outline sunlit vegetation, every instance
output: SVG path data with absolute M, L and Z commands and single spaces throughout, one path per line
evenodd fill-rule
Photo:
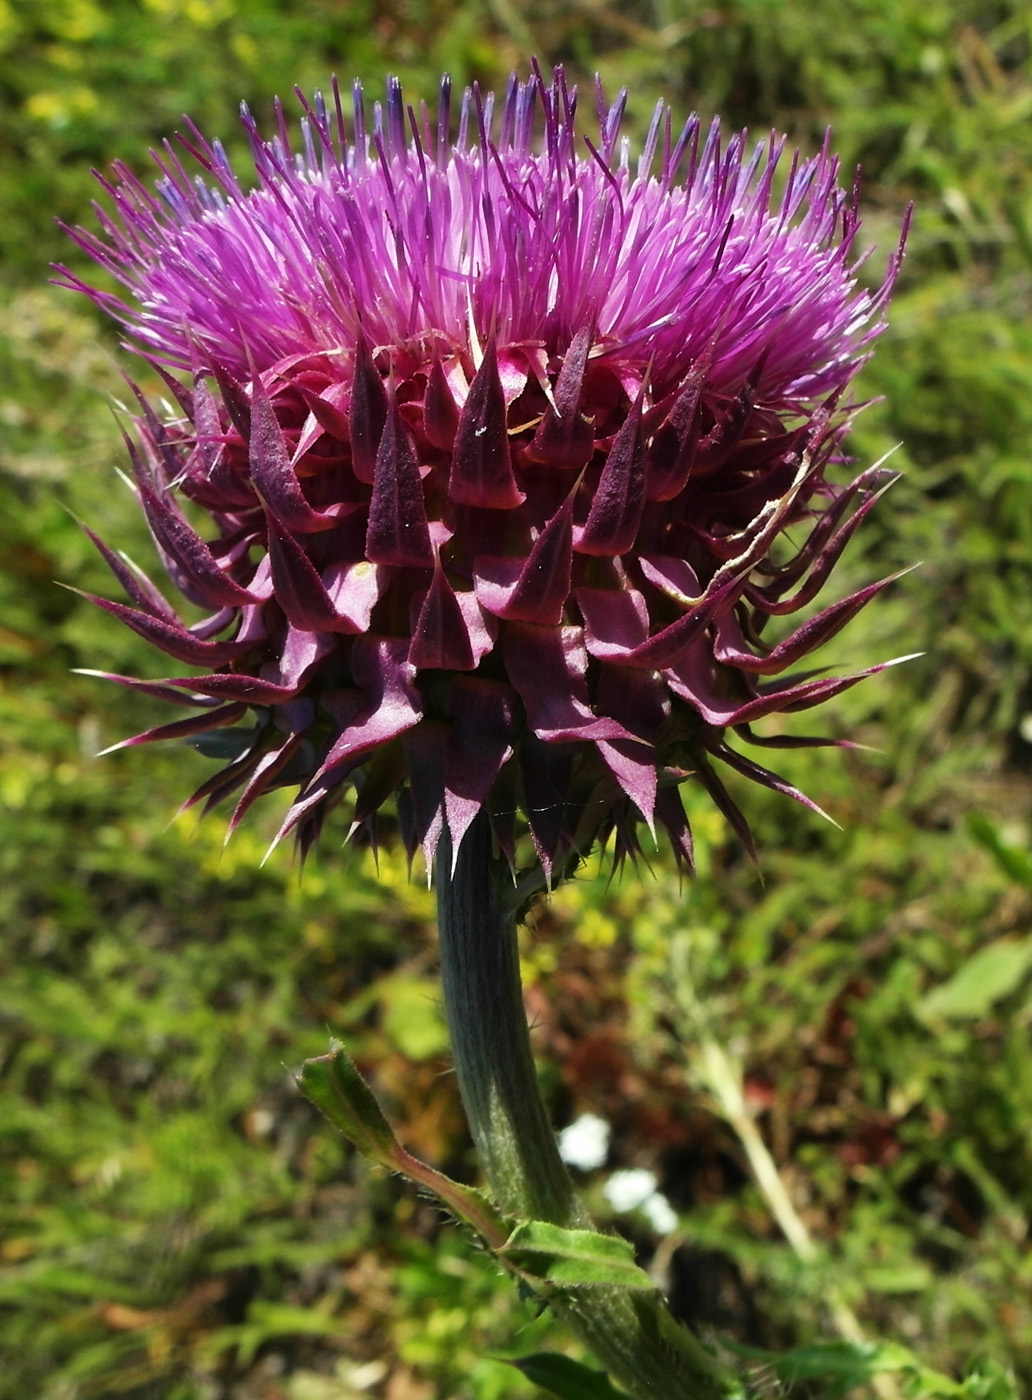
M 698 804 L 699 880 L 682 887 L 665 854 L 611 885 L 595 862 L 532 918 L 523 958 L 541 1071 L 558 1128 L 591 1111 L 612 1126 L 607 1163 L 581 1178 L 586 1194 L 665 1282 L 677 1313 L 728 1344 L 778 1349 L 842 1335 L 843 1308 L 868 1336 L 899 1343 L 985 1400 L 1032 1393 L 1032 839 L 1032 25 L 1020 0 L 818 0 L 789 7 L 775 0 L 488 3 L 189 0 L 0 0 L 0 746 L 0 1399 L 494 1400 L 539 1394 L 505 1359 L 565 1343 L 437 1207 L 363 1164 L 297 1094 L 289 1072 L 335 1034 L 346 1040 L 410 1149 L 461 1177 L 475 1173 L 449 1065 L 436 986 L 432 896 L 396 854 L 342 851 L 343 819 L 300 876 L 285 849 L 261 865 L 278 814 L 257 812 L 224 849 L 221 816 L 174 815 L 209 763 L 189 747 L 94 756 L 116 740 L 167 717 L 158 703 L 71 673 L 77 666 L 156 677 L 162 663 L 128 632 L 54 581 L 102 592 L 113 587 L 74 516 L 146 563 L 151 547 L 119 476 L 120 350 L 86 304 L 48 285 L 48 261 L 78 257 L 53 220 L 90 222 L 91 167 L 122 157 L 137 171 L 187 112 L 233 144 L 238 99 L 266 112 L 273 96 L 361 73 L 371 93 L 395 70 L 413 95 L 433 96 L 439 71 L 495 86 L 532 51 L 569 67 L 590 106 L 592 73 L 631 88 L 630 126 L 641 133 L 657 96 L 762 134 L 773 126 L 812 151 L 829 123 L 846 165 L 863 162 L 871 281 L 880 276 L 908 201 L 919 208 L 889 330 L 857 387 L 869 399 L 850 444 L 857 460 L 891 459 L 905 474 L 857 535 L 840 589 L 924 561 L 827 649 L 828 665 L 925 653 L 837 699 L 819 718 L 827 732 L 871 747 L 781 754 L 783 769 L 837 820 L 839 830 L 774 794 L 744 793 L 763 857 L 757 872 L 718 817 Z M 716 1066 L 729 1068 L 813 1250 L 791 1244 L 754 1175 Z M 679 1222 L 664 1240 L 641 1212 L 616 1216 L 603 1191 L 610 1172 L 649 1168 Z

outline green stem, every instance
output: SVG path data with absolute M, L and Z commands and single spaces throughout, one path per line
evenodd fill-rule
M 511 907 L 512 876 L 507 863 L 493 852 L 489 821 L 483 812 L 466 834 L 452 872 L 452 853 L 446 836 L 440 843 L 436 871 L 444 999 L 459 1087 L 480 1161 L 498 1207 L 511 1215 L 579 1229 L 594 1228 L 563 1165 L 537 1083 L 520 983 L 515 917 Z M 666 1309 L 659 1294 L 605 1286 L 579 1290 L 557 1290 L 551 1304 L 618 1382 L 639 1400 L 724 1400 L 740 1393 L 740 1385 Z

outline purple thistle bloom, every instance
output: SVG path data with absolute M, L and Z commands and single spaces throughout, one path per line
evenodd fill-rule
M 790 673 L 884 587 L 880 581 L 825 609 L 771 646 L 762 639 L 768 621 L 809 605 L 887 478 L 874 470 L 841 487 L 824 479 L 849 424 L 837 403 L 880 329 L 903 243 L 875 294 L 856 283 L 857 195 L 843 193 L 831 154 L 792 160 L 778 199 L 771 191 L 783 144 L 703 132 L 694 116 L 677 136 L 661 103 L 636 166 L 619 131 L 625 98 L 598 106 L 598 142 L 575 136 L 576 99 L 558 69 L 549 87 L 536 69 L 527 84 L 511 79 L 499 115 L 493 97 L 467 91 L 452 143 L 446 79 L 436 119 L 405 106 L 396 80 L 368 126 L 358 85 L 350 136 L 339 101 L 306 103 L 297 152 L 283 123 L 266 143 L 245 108 L 258 185 L 245 193 L 220 147 L 194 131 L 182 144 L 204 174 L 192 177 L 167 145 L 155 197 L 121 165 L 106 188 L 117 214 L 97 209 L 104 236 L 72 235 L 131 295 L 127 302 L 62 275 L 125 325 L 139 352 L 164 374 L 180 411 L 168 418 L 142 400 L 131 455 L 140 501 L 173 583 L 209 616 L 188 627 L 151 583 L 98 542 L 131 603 L 97 602 L 169 655 L 207 673 L 152 683 L 115 678 L 201 711 L 126 742 L 189 736 L 258 716 L 236 759 L 193 796 L 210 804 L 238 791 L 233 825 L 264 790 L 288 783 L 300 789 L 284 824 L 307 849 L 330 806 L 353 790 L 355 826 L 369 825 L 395 792 L 409 849 L 433 854 L 446 823 L 454 849 L 482 807 L 511 856 L 522 811 L 547 876 L 615 830 L 618 857 L 636 849 L 638 822 L 665 827 L 679 860 L 691 864 L 691 836 L 677 784 L 696 776 L 747 842 L 749 832 L 710 759 L 806 802 L 793 787 L 727 744 L 728 729 L 754 744 L 753 721 L 811 707 L 881 667 L 830 679 Z M 214 529 L 205 540 L 186 522 L 177 494 L 209 513 Z

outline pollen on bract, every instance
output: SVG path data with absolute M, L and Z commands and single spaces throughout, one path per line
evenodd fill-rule
M 816 613 L 809 606 L 887 479 L 878 469 L 835 485 L 848 415 L 841 398 L 881 327 L 903 240 L 876 292 L 857 281 L 857 191 L 845 192 L 828 148 L 807 159 L 691 119 L 678 131 L 661 103 L 637 158 L 620 132 L 625 92 L 580 135 L 577 97 L 558 69 L 548 84 L 535 66 L 527 82 L 512 78 L 502 100 L 467 90 L 453 122 L 447 79 L 435 114 L 406 105 L 396 80 L 368 117 L 358 84 L 348 120 L 335 83 L 331 103 L 302 97 L 298 139 L 282 115 L 270 140 L 244 109 L 257 180 L 245 189 L 220 148 L 194 130 L 158 155 L 154 194 L 121 165 L 104 187 L 115 211 L 97 207 L 102 232 L 72 235 L 125 289 L 122 297 L 60 274 L 124 325 L 137 351 L 167 378 L 175 412 L 142 402 L 130 451 L 140 503 L 173 584 L 206 618 L 187 626 L 152 583 L 97 541 L 130 601 L 96 601 L 178 662 L 204 672 L 132 684 L 197 712 L 126 741 L 137 743 L 247 724 L 236 758 L 193 797 L 211 804 L 235 793 L 234 825 L 262 792 L 287 783 L 298 790 L 283 826 L 307 849 L 331 806 L 348 795 L 354 826 L 374 830 L 379 808 L 395 795 L 406 842 L 431 858 L 445 830 L 454 851 L 482 808 L 510 856 L 525 823 L 548 878 L 614 833 L 617 858 L 637 850 L 641 826 L 665 828 L 679 862 L 691 865 L 691 835 L 678 785 L 701 781 L 746 842 L 749 833 L 712 760 L 806 802 L 800 793 L 727 741 L 767 742 L 751 726 L 771 714 L 807 709 L 879 668 L 819 679 L 796 669 L 885 586 L 879 581 Z M 765 642 L 767 622 L 806 608 L 806 621 Z M 188 521 L 181 498 L 211 518 L 200 534 Z

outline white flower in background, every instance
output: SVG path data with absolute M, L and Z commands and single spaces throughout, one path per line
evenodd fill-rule
M 611 1131 L 608 1123 L 596 1115 L 587 1112 L 559 1133 L 559 1149 L 562 1160 L 568 1165 L 583 1171 L 591 1171 L 603 1165 L 607 1156 Z
M 669 1235 L 677 1226 L 677 1217 L 668 1200 L 657 1189 L 657 1179 L 654 1173 L 645 1169 L 633 1169 L 614 1172 L 603 1188 L 604 1196 L 618 1213 L 625 1213 L 640 1209 L 658 1234 Z

